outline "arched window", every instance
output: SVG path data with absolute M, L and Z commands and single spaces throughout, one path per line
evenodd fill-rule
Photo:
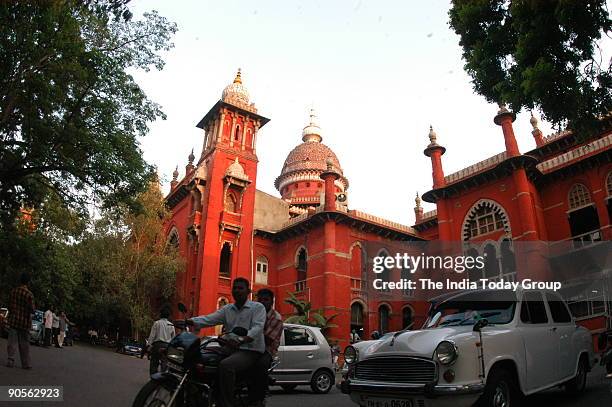
M 174 248 L 178 248 L 179 246 L 179 235 L 178 230 L 174 227 L 173 227 L 170 232 L 167 239 L 167 245 Z
M 224 277 L 230 277 L 231 263 L 231 246 L 229 242 L 225 242 L 222 248 L 220 257 L 220 261 L 219 276 Z
M 402 310 L 402 329 L 406 329 L 406 328 L 410 329 L 412 328 L 413 320 L 413 314 L 412 310 L 409 306 L 405 306 Z
M 385 266 L 384 261 L 382 265 L 383 269 L 383 270 L 378 276 L 382 281 L 383 282 L 390 282 L 391 280 L 391 270 Z M 379 258 L 383 258 L 390 257 L 387 251 L 385 250 L 381 250 L 377 255 Z M 384 287 L 377 291 L 384 292 L 390 292 L 388 285 L 384 285 Z
M 264 256 L 258 256 L 256 263 L 256 267 L 255 282 L 258 284 L 264 284 L 264 285 L 268 284 L 268 259 Z
M 502 207 L 492 200 L 481 200 L 474 205 L 468 212 L 464 221 L 462 229 L 463 233 L 463 239 L 467 241 L 480 235 L 484 235 L 499 230 L 504 230 L 509 234 L 510 228 L 508 218 Z
M 516 262 L 514 253 L 512 249 L 511 242 L 509 239 L 504 239 L 501 244 L 501 266 L 503 275 L 511 274 L 516 272 Z
M 298 253 L 297 258 L 297 263 L 296 268 L 297 272 L 296 287 L 296 291 L 302 291 L 306 288 L 307 270 L 307 253 L 305 248 L 301 248 Z
M 485 274 L 486 278 L 493 279 L 498 278 L 500 273 L 499 272 L 499 266 L 497 256 L 497 251 L 494 245 L 488 243 L 485 247 L 484 251 L 485 261 L 484 259 L 485 267 Z
M 354 328 L 357 332 L 363 327 L 364 323 L 364 309 L 362 304 L 358 302 L 354 302 L 351 306 L 351 333 Z
M 241 126 L 237 125 L 235 131 L 234 140 L 236 141 L 240 140 L 240 127 Z
M 385 333 L 389 332 L 389 328 L 390 310 L 388 305 L 383 304 L 379 308 L 378 312 L 379 316 L 379 331 L 381 335 Z
M 579 208 L 587 205 L 591 203 L 591 199 L 589 191 L 585 185 L 581 184 L 574 184 L 570 190 L 569 195 L 569 206 L 570 210 Z
M 580 247 L 584 244 L 588 244 L 593 241 L 601 241 L 600 223 L 596 207 L 592 203 L 591 195 L 587 187 L 583 184 L 577 183 L 572 186 L 568 194 L 568 204 L 569 208 L 568 215 L 570 230 L 575 246 Z
M 234 194 L 232 193 L 228 193 L 225 203 L 225 211 L 230 212 L 236 213 L 237 211 L 237 200 Z
M 608 214 L 608 218 L 612 220 L 612 172 L 611 170 L 608 174 L 606 181 L 607 198 L 606 203 Z
M 467 269 L 468 276 L 470 280 L 475 281 L 479 279 L 483 278 L 483 270 L 479 268 L 476 262 L 476 258 L 480 256 L 478 252 L 475 248 L 471 248 L 466 251 L 466 256 L 475 260 L 470 260 L 470 265 Z

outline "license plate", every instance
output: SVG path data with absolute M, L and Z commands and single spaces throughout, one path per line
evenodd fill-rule
M 413 400 L 409 399 L 400 399 L 378 398 L 367 398 L 366 401 L 366 407 L 414 407 Z

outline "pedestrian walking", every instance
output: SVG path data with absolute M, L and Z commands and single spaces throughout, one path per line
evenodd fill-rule
M 166 346 L 175 335 L 175 329 L 173 323 L 168 320 L 170 313 L 169 307 L 163 307 L 160 313 L 160 319 L 154 322 L 148 339 L 150 359 L 150 373 L 151 375 L 159 371 L 158 370 L 160 365 L 163 372 L 166 368 L 165 363 L 160 354 L 160 349 Z
M 58 344 L 61 349 L 63 346 L 66 335 L 67 327 L 69 323 L 69 322 L 66 316 L 65 312 L 61 312 L 59 319 L 59 327 Z
M 52 334 L 53 316 L 53 312 L 51 307 L 50 306 L 44 314 L 44 342 L 43 346 L 48 348 L 51 344 Z
M 7 367 L 14 367 L 16 351 L 17 346 L 19 349 L 21 364 L 23 369 L 32 369 L 29 351 L 30 336 L 29 331 L 32 325 L 32 314 L 35 308 L 33 295 L 28 288 L 30 278 L 27 273 L 23 273 L 20 278 L 20 285 L 12 291 L 9 297 L 9 314 L 7 322 L 8 326 L 7 361 Z
M 59 345 L 58 339 L 59 333 L 59 319 L 58 315 L 54 312 L 53 311 L 52 318 L 53 318 L 52 327 L 53 343 L 57 348 L 61 347 Z

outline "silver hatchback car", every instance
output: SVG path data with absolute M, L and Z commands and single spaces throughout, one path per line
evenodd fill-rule
M 335 383 L 335 376 L 331 349 L 327 341 L 319 328 L 309 326 L 290 324 L 285 323 L 278 353 L 280 362 L 270 375 L 276 380 L 275 385 L 279 385 L 285 390 L 289 391 L 300 385 L 310 385 L 313 392 L 321 394 L 328 393 Z

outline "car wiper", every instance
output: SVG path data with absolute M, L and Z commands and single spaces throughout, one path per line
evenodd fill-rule
M 461 320 L 451 320 L 448 324 L 453 323 L 459 321 L 457 325 L 459 326 L 468 321 L 474 319 L 474 320 L 479 319 L 487 318 L 493 316 L 499 315 L 502 313 L 498 311 L 496 312 L 489 312 L 481 314 L 478 314 L 474 316 Z

